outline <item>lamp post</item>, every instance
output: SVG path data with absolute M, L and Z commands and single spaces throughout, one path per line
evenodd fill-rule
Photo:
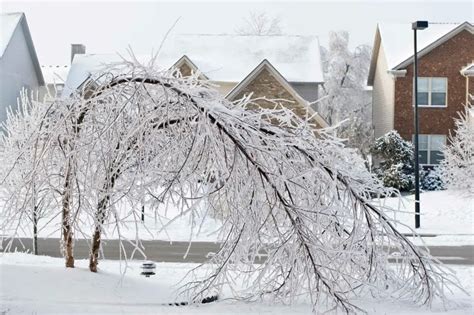
M 417 21 L 412 23 L 412 28 L 414 32 L 414 92 L 415 96 L 414 113 L 414 126 L 415 132 L 414 143 L 415 149 L 414 151 L 415 169 L 415 228 L 420 228 L 420 198 L 419 175 L 419 127 L 418 104 L 418 69 L 417 46 L 417 30 L 422 30 L 428 28 L 428 21 Z

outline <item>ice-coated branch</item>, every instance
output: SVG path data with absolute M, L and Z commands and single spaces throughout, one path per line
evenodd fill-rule
M 24 185 L 30 189 L 14 197 L 15 204 L 25 197 L 32 198 L 33 187 L 45 187 L 42 193 L 54 199 L 61 192 L 56 208 L 69 211 L 63 218 L 62 230 L 68 235 L 67 226 L 84 231 L 87 222 L 93 226 L 89 270 L 98 271 L 101 241 L 109 224 L 115 224 L 119 233 L 123 224 L 141 210 L 144 203 L 152 211 L 167 203 L 178 204 L 182 213 L 195 214 L 201 209 L 222 220 L 220 239 L 222 247 L 204 266 L 205 277 L 195 277 L 195 271 L 181 292 L 195 302 L 224 288 L 230 289 L 236 298 L 249 299 L 260 297 L 292 302 L 303 296 L 311 297 L 315 312 L 334 308 L 349 313 L 361 310 L 350 299 L 355 296 L 368 293 L 380 298 L 410 299 L 421 304 L 429 304 L 437 297 L 444 297 L 444 288 L 456 284 L 456 280 L 425 250 L 417 247 L 396 230 L 389 216 L 372 201 L 374 197 L 392 195 L 365 168 L 362 160 L 329 132 L 319 130 L 285 106 L 283 100 L 271 100 L 275 106 L 271 109 L 252 106 L 260 101 L 246 97 L 232 103 L 215 92 L 208 82 L 199 80 L 197 76 L 183 77 L 175 70 L 163 71 L 131 61 L 113 67 L 91 79 L 90 89 L 67 99 L 54 102 L 46 124 L 34 130 L 42 130 L 35 143 L 29 142 L 13 156 L 31 161 L 26 153 L 37 145 L 44 148 L 44 155 L 52 166 L 26 172 L 28 176 L 35 174 L 37 186 Z M 134 252 L 143 252 L 137 233 Z M 6 137 L 5 141 L 16 138 L 15 131 Z M 18 177 L 5 175 L 19 185 Z

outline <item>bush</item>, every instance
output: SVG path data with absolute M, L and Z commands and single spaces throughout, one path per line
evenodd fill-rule
M 403 140 L 397 131 L 391 131 L 377 139 L 371 149 L 371 153 L 377 158 L 380 159 L 380 164 L 373 170 L 386 187 L 392 187 L 402 191 L 408 191 L 412 189 L 414 185 L 413 156 L 414 152 L 411 142 Z
M 445 183 L 443 179 L 442 173 L 440 172 L 439 168 L 435 167 L 435 168 L 423 170 L 420 171 L 420 183 L 421 189 L 428 191 L 444 190 L 445 188 Z

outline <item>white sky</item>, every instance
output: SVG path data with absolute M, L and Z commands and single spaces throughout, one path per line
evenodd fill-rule
M 415 20 L 426 20 L 436 22 L 453 22 L 474 21 L 474 1 L 374 1 L 277 1 L 249 2 L 223 1 L 215 2 L 193 1 L 184 2 L 180 1 L 169 2 L 149 1 L 140 2 L 110 1 L 99 2 L 83 1 L 55 1 L 51 2 L 33 1 L 15 1 L 9 2 L 0 0 L 1 12 L 25 12 L 38 56 L 41 64 L 68 64 L 70 60 L 70 43 L 84 43 L 88 53 L 106 53 L 123 52 L 130 45 L 136 53 L 148 53 L 158 48 L 164 35 L 179 17 L 180 19 L 172 31 L 176 33 L 231 33 L 242 24 L 245 17 L 251 12 L 264 12 L 271 16 L 279 17 L 284 32 L 290 34 L 318 35 L 322 45 L 326 45 L 329 31 L 334 30 L 349 30 L 351 37 L 351 45 L 355 46 L 362 43 L 372 44 L 375 29 L 377 22 L 411 22 Z

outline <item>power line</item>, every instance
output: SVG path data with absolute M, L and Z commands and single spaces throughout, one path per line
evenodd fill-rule
M 444 25 L 459 25 L 465 23 L 463 22 L 435 22 L 429 21 L 430 26 L 431 24 Z

